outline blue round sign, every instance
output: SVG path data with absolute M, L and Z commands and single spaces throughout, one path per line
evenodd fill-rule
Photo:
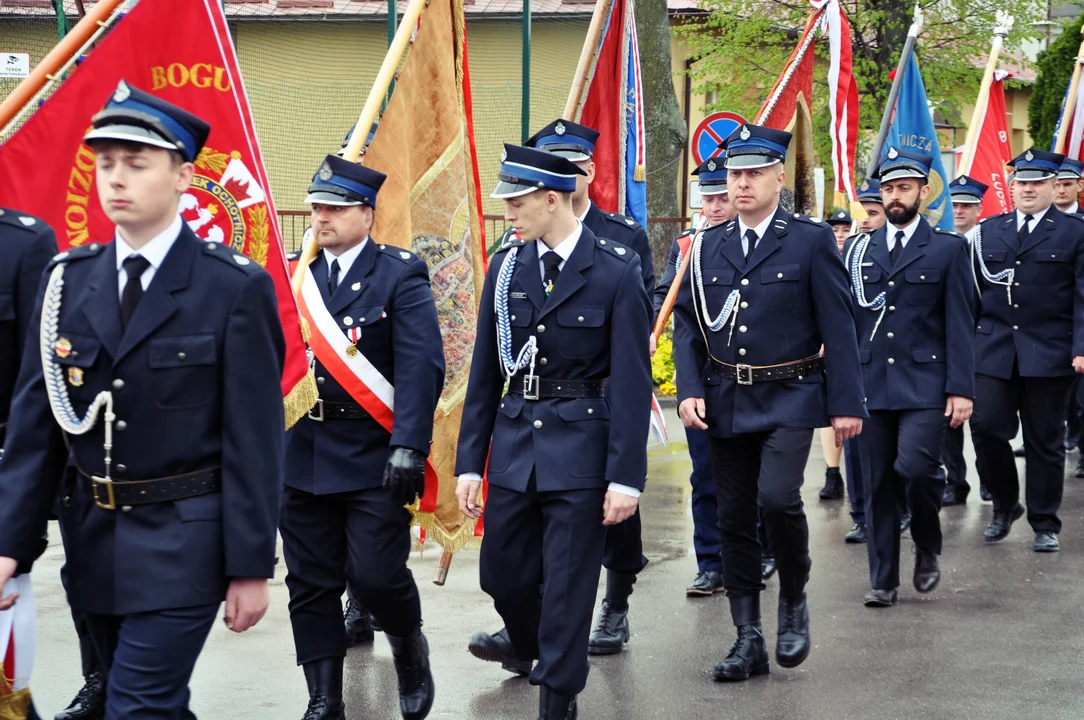
M 718 145 L 740 125 L 746 123 L 745 119 L 738 114 L 726 111 L 711 113 L 701 121 L 692 134 L 691 143 L 693 158 L 697 167 L 715 153 Z

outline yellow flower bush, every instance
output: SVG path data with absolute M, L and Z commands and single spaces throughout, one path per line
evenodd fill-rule
M 652 371 L 653 381 L 658 388 L 659 394 L 669 396 L 676 395 L 676 387 L 674 383 L 675 368 L 673 354 L 672 330 L 668 327 L 657 343 L 656 353 L 652 359 Z

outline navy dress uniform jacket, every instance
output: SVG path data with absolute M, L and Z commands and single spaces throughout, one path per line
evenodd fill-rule
M 640 259 L 640 268 L 644 285 L 649 297 L 653 296 L 656 279 L 652 253 L 646 232 L 642 226 L 631 218 L 615 213 L 610 213 L 600 210 L 595 203 L 591 202 L 582 224 L 598 238 L 605 238 L 619 242 L 636 253 Z
M 986 376 L 1003 379 L 1011 379 L 1014 363 L 1018 363 L 1019 375 L 1027 377 L 1073 376 L 1072 358 L 1084 355 L 1084 217 L 1063 214 L 1051 205 L 1038 223 L 1023 246 L 1019 246 L 1015 211 L 988 218 L 980 224 L 983 259 L 991 275 L 1007 269 L 1015 269 L 1010 305 L 1005 286 L 986 281 L 975 258 L 974 271 L 981 290 L 981 308 L 976 327 L 976 371 Z
M 494 254 L 488 270 L 480 306 L 478 328 L 458 447 L 456 475 L 487 470 L 490 484 L 524 493 L 534 471 L 538 492 L 605 488 L 612 482 L 643 490 L 646 479 L 646 440 L 649 429 L 652 383 L 648 350 L 649 301 L 643 285 L 639 257 L 622 245 L 597 237 L 585 226 L 548 299 L 545 295 L 539 267 L 538 242 L 513 241 Z M 526 401 L 521 393 L 502 396 L 504 380 L 498 355 L 494 303 L 497 276 L 513 244 L 520 247 L 508 299 L 513 352 L 517 354 L 533 334 L 538 340 L 536 374 L 545 380 L 610 380 L 607 397 Z M 521 384 L 529 368 L 516 373 L 511 382 Z
M 344 333 L 355 327 L 362 332 L 356 348 L 395 388 L 393 433 L 373 419 L 315 421 L 305 416 L 288 433 L 286 448 L 286 485 L 316 495 L 381 488 L 385 466 L 392 447 L 410 447 L 428 456 L 432 438 L 434 415 L 444 382 L 445 362 L 439 324 L 426 263 L 414 254 L 392 245 L 378 245 L 371 237 L 342 279 L 334 295 L 328 296 L 328 266 L 321 251 L 310 267 L 326 306 Z M 317 359 L 314 368 L 321 400 L 352 404 L 353 398 Z
M 674 352 L 679 400 L 704 397 L 710 436 L 727 437 L 782 428 L 815 428 L 829 425 L 831 416 L 866 417 L 850 291 L 835 239 L 827 224 L 778 209 L 746 265 L 736 218 L 703 234 L 701 264 L 709 312 L 713 318 L 719 313 L 732 290 L 740 290 L 742 300 L 730 342 L 730 319 L 718 333 L 703 326 L 711 346 L 707 346 L 692 307 L 693 267 L 684 276 L 675 309 Z M 770 366 L 816 356 L 823 344 L 825 353 L 825 371 L 801 379 L 763 382 L 741 387 L 733 380 L 722 378 L 711 357 L 733 365 Z
M 933 228 L 922 218 L 902 252 L 898 264 L 893 267 L 887 243 L 887 225 L 873 232 L 861 266 L 866 300 L 870 301 L 883 291 L 887 293 L 884 317 L 873 334 L 880 312 L 855 306 L 860 357 L 868 410 L 907 410 L 944 408 L 948 394 L 974 399 L 974 289 L 967 241 L 959 234 Z M 854 245 L 853 237 L 843 256 L 849 267 Z
M 0 257 L 4 258 L 0 266 L 0 447 L 2 445 L 21 357 L 30 331 L 34 302 L 43 270 L 57 251 L 55 234 L 49 225 L 37 218 L 17 211 L 0 208 Z M 36 342 L 37 335 L 34 331 L 31 342 Z
M 54 357 L 64 371 L 72 406 L 81 418 L 99 391 L 112 391 L 115 416 L 111 474 L 116 481 L 152 480 L 220 466 L 221 492 L 179 500 L 108 510 L 97 507 L 86 489 L 77 487 L 63 503 L 69 601 L 75 611 L 120 615 L 219 603 L 231 577 L 271 578 L 274 572 L 277 510 L 282 478 L 284 411 L 280 386 L 285 347 L 273 282 L 261 266 L 219 244 L 202 242 L 185 226 L 156 271 L 126 329 L 122 331 L 115 245 L 95 244 L 71 250 L 54 260 L 65 264 L 63 297 L 57 334 L 72 344 L 68 357 Z M 70 446 L 72 458 L 83 473 L 104 474 L 104 419 L 85 435 L 63 437 L 47 398 L 38 343 L 29 343 L 18 381 L 6 451 L 0 462 L 0 554 L 22 561 L 32 559 L 57 491 Z M 35 306 L 32 328 L 39 327 L 44 282 Z

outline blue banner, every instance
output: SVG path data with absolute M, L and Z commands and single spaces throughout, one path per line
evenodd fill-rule
M 894 117 L 883 149 L 882 158 L 890 146 L 932 156 L 933 164 L 929 181 L 931 191 L 920 212 L 930 224 L 946 230 L 953 230 L 954 223 L 949 185 L 951 179 L 945 172 L 937 135 L 933 122 L 925 89 L 916 58 L 913 53 L 906 67 L 901 83 Z
M 645 133 L 638 39 L 633 11 L 630 6 L 631 23 L 626 36 L 627 45 L 625 53 L 627 57 L 625 97 L 627 98 L 625 150 L 625 214 L 633 218 L 643 226 L 647 228 Z

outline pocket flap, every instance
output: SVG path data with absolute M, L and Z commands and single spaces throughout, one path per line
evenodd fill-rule
M 1006 252 L 1002 250 L 989 250 L 984 248 L 983 253 L 984 260 L 988 262 L 992 261 L 995 262 L 1001 262 L 1005 260 Z
M 940 349 L 919 349 L 913 351 L 913 358 L 916 363 L 941 363 L 945 362 L 945 351 Z
M 715 285 L 728 286 L 733 285 L 734 282 L 735 272 L 732 268 L 703 268 L 702 275 L 705 286 Z
M 603 398 L 584 398 L 582 399 L 573 399 L 563 402 L 557 406 L 557 411 L 560 418 L 566 421 L 600 420 L 610 419 L 610 412 L 608 402 Z
M 15 319 L 15 313 L 14 294 L 9 292 L 10 293 L 0 293 L 0 321 L 9 321 Z
M 1036 260 L 1039 262 L 1069 262 L 1071 259 L 1071 252 L 1063 248 L 1043 248 L 1041 247 L 1036 250 Z
M 987 321 L 981 322 L 976 326 L 976 332 L 979 334 L 984 334 L 989 335 L 992 331 L 992 322 L 988 320 Z
M 509 319 L 512 326 L 519 327 L 525 327 L 530 325 L 532 320 L 532 311 L 533 305 L 528 302 L 523 302 L 509 301 Z
M 874 267 L 870 267 L 868 268 L 862 268 L 862 280 L 868 282 L 880 282 L 882 275 L 881 269 Z
M 509 394 L 502 398 L 498 410 L 499 414 L 509 418 L 514 418 L 518 417 L 522 409 L 525 400 L 522 395 Z M 522 378 L 518 376 L 512 378 L 511 383 L 522 382 Z
M 778 282 L 795 282 L 800 280 L 801 272 L 801 265 L 796 263 L 790 264 L 770 266 L 766 267 L 761 270 L 761 283 L 766 284 Z
M 368 326 L 384 319 L 384 305 L 378 305 L 351 309 L 353 321 L 357 326 Z M 351 326 L 344 326 L 348 328 Z
M 940 281 L 940 273 L 939 269 L 909 269 L 905 271 L 905 278 L 908 283 L 935 283 Z
M 58 334 L 58 339 L 54 346 L 54 358 L 58 364 L 83 368 L 89 368 L 94 364 L 101 347 L 101 342 L 97 337 L 90 335 L 71 333 L 60 330 Z
M 148 343 L 149 353 L 149 367 L 158 369 L 205 365 L 214 365 L 216 360 L 216 347 L 215 338 L 212 333 L 193 335 L 166 337 L 153 339 Z
M 568 307 L 562 308 L 558 311 L 558 324 L 563 327 L 601 327 L 605 321 L 605 309 L 600 307 Z

